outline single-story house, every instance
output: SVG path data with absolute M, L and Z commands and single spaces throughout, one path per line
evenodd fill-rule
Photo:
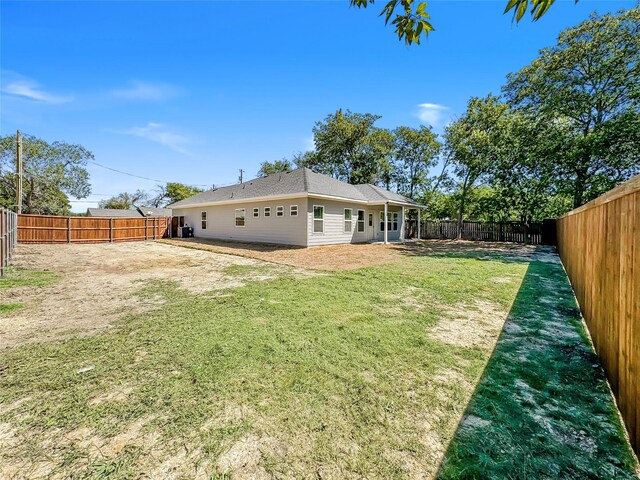
M 173 233 L 179 232 L 182 226 L 192 226 L 195 237 L 248 242 L 255 242 L 309 246 L 348 243 L 397 241 L 404 239 L 404 222 L 407 209 L 420 209 L 425 207 L 408 198 L 370 184 L 352 185 L 313 171 L 307 168 L 300 168 L 292 171 L 274 174 L 235 185 L 204 192 L 170 205 L 173 215 Z
M 173 216 L 170 208 L 162 208 L 141 206 L 130 209 L 115 209 L 93 208 L 87 208 L 87 216 L 94 217 L 169 217 Z

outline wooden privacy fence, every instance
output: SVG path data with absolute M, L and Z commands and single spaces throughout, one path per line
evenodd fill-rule
M 145 240 L 168 237 L 170 226 L 170 217 L 84 217 L 19 214 L 18 219 L 18 233 L 17 238 L 19 243 L 94 243 Z
M 484 222 L 464 221 L 462 228 L 462 239 L 466 240 L 511 242 L 533 244 L 543 244 L 543 223 L 533 223 L 526 225 L 520 222 Z M 457 221 L 442 220 L 421 222 L 421 238 L 434 239 L 456 239 L 458 232 Z M 417 234 L 417 220 L 407 220 L 405 238 L 415 238 Z
M 16 213 L 5 208 L 0 208 L 0 276 L 4 275 L 5 269 L 8 266 L 13 254 L 14 248 L 17 242 L 17 215 Z
M 601 360 L 628 431 L 634 450 L 640 454 L 640 176 L 636 176 L 626 183 L 560 218 L 557 223 L 558 250 L 576 296 L 596 350 Z

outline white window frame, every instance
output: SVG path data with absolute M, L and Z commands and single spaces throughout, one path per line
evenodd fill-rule
M 313 234 L 324 234 L 324 219 L 325 209 L 324 205 L 313 205 L 312 214 L 312 230 Z M 316 208 L 320 208 L 322 212 L 322 218 L 320 218 L 316 219 L 315 214 L 315 212 Z M 322 222 L 321 223 L 322 227 L 321 231 L 316 231 L 316 221 Z
M 391 213 L 392 223 L 392 227 L 393 225 L 392 231 L 396 232 L 397 230 L 398 232 L 399 218 L 399 213 L 397 212 L 393 212 Z
M 298 205 L 290 205 L 290 216 L 298 216 Z
M 356 231 L 359 233 L 364 233 L 365 231 L 365 220 L 366 216 L 365 211 L 366 210 L 360 209 L 357 210 L 356 225 Z M 360 213 L 362 213 L 362 219 L 360 219 Z
M 259 207 L 255 207 L 257 208 L 253 208 L 253 217 L 259 217 L 259 213 L 260 211 Z
M 385 231 L 385 224 L 384 211 L 380 211 L 380 219 L 379 223 L 380 231 L 383 232 Z
M 270 217 L 271 215 L 271 207 L 264 207 L 264 217 Z
M 353 230 L 353 209 L 351 208 L 344 208 L 343 213 L 343 225 L 344 233 L 351 233 Z M 347 219 L 347 212 L 349 212 L 349 219 Z
M 284 217 L 284 206 L 276 206 L 276 217 Z
M 201 211 L 201 228 L 202 230 L 206 230 L 207 228 L 207 212 L 205 211 Z
M 235 209 L 234 218 L 235 216 L 235 226 L 238 228 L 244 228 L 246 225 L 246 209 L 244 208 L 237 208 L 239 209 Z M 242 219 L 242 225 L 238 225 L 238 220 Z M 238 212 L 242 212 L 242 217 L 238 217 Z

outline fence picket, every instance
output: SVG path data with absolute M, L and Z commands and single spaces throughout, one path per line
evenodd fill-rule
M 16 220 L 16 238 L 19 243 L 94 243 L 145 240 L 152 237 L 149 233 L 149 217 L 70 217 L 20 214 Z M 169 237 L 170 217 L 152 217 L 158 233 L 153 235 L 154 238 Z

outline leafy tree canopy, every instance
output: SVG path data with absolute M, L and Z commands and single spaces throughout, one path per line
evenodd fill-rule
M 123 192 L 105 200 L 99 201 L 99 207 L 109 209 L 133 209 L 137 207 L 142 206 L 147 202 L 149 198 L 147 193 L 142 190 L 138 190 L 134 193 Z
M 595 13 L 587 20 L 561 33 L 555 46 L 541 50 L 538 58 L 518 72 L 510 75 L 503 92 L 510 104 L 532 116 L 562 127 L 566 134 L 559 140 L 565 149 L 562 155 L 557 155 L 558 173 L 563 192 L 572 196 L 574 208 L 579 206 L 640 171 L 638 132 L 640 128 L 640 9 L 635 8 L 627 11 L 600 16 Z
M 395 27 L 395 32 L 400 40 L 404 40 L 406 45 L 410 45 L 414 43 L 419 44 L 422 34 L 427 39 L 429 32 L 435 30 L 430 20 L 430 16 L 427 11 L 427 2 L 417 0 L 388 0 L 381 11 L 380 16 L 384 16 L 386 25 L 390 23 Z M 519 22 L 529 9 L 533 21 L 540 19 L 549 9 L 555 0 L 509 0 L 503 13 L 512 12 L 514 21 Z M 369 4 L 374 4 L 374 0 L 350 0 L 350 7 L 366 8 Z
M 340 110 L 327 116 L 325 120 L 317 122 L 313 129 L 315 148 L 314 152 L 306 154 L 295 162 L 300 166 L 306 166 L 316 171 L 330 175 L 336 178 L 352 184 L 367 183 L 382 183 L 389 180 L 389 164 L 393 147 L 393 135 L 387 130 L 375 127 L 374 123 L 381 117 L 377 115 L 353 113 L 349 110 L 344 111 Z
M 23 193 L 23 213 L 69 215 L 70 207 L 67 195 L 71 195 L 77 198 L 86 198 L 91 192 L 88 173 L 86 166 L 88 160 L 93 160 L 93 154 L 82 146 L 58 141 L 50 143 L 30 135 L 22 135 L 23 183 L 22 187 Z M 16 135 L 0 137 L 0 200 L 5 207 L 14 208 L 17 202 L 16 143 Z
M 289 160 L 285 158 L 272 162 L 266 161 L 261 164 L 259 170 L 257 174 L 258 177 L 264 177 L 272 174 L 291 171 L 293 168 L 293 163 Z

